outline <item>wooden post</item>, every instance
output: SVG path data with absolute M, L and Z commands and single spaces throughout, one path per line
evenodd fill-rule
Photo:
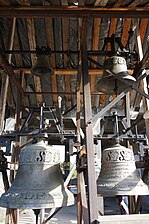
M 85 135 L 85 140 L 87 155 L 87 166 L 88 186 L 88 201 L 89 219 L 89 223 L 92 224 L 98 223 L 97 218 L 98 220 L 97 205 L 97 190 L 95 174 L 94 148 L 93 139 L 92 120 L 91 101 L 90 86 L 88 70 L 87 49 L 87 38 L 88 24 L 88 20 L 87 18 L 83 18 L 82 30 L 81 43 L 81 51 L 82 71 L 83 90 L 84 104 L 84 115 Z
M 81 126 L 80 113 L 81 106 L 80 103 L 81 99 L 80 96 L 81 78 L 80 69 L 78 69 L 77 86 L 77 112 L 76 116 L 77 132 L 77 139 L 78 143 L 81 143 L 80 136 L 80 130 Z M 82 223 L 82 208 L 81 193 L 80 178 L 80 174 L 78 171 L 77 178 L 78 191 L 77 200 L 77 223 L 80 224 Z M 77 148 L 77 152 L 78 154 L 80 150 L 80 146 L 78 146 Z
M 4 123 L 5 110 L 6 106 L 7 94 L 9 82 L 9 77 L 6 73 L 6 77 L 3 90 L 2 91 L 3 94 L 2 97 L 0 108 L 0 134 L 3 131 Z M 13 18 L 12 22 L 12 26 L 10 32 L 8 47 L 8 50 L 12 50 L 14 38 L 15 31 L 16 19 L 17 18 Z M 11 60 L 11 54 L 9 54 L 8 57 L 8 61 L 10 64 Z
M 6 73 L 6 76 L 3 90 L 3 94 L 1 103 L 0 108 L 0 134 L 3 130 L 4 124 L 5 111 L 6 107 L 7 94 L 9 82 L 9 77 Z M 17 224 L 17 216 L 18 216 L 17 212 L 11 209 L 7 209 L 6 214 L 6 216 L 5 223 L 8 224 L 11 222 L 11 224 Z M 9 50 L 12 50 L 14 40 L 15 28 L 16 22 L 16 18 L 13 18 L 12 23 L 11 29 L 10 32 L 8 47 Z M 8 58 L 8 62 L 11 63 L 11 56 L 9 53 Z
M 141 41 L 140 32 L 138 24 L 138 21 L 137 20 L 133 20 L 133 22 L 136 28 L 135 30 L 136 34 L 137 45 L 138 49 L 139 60 L 141 61 L 143 58 L 143 51 Z M 135 213 L 139 213 L 139 211 L 143 197 L 144 196 L 138 196 L 136 204 Z M 147 110 L 149 110 L 149 100 L 144 97 L 143 100 L 144 113 Z M 146 183 L 148 178 L 148 174 L 149 170 L 145 168 L 143 172 L 142 178 L 145 183 Z M 149 119 L 145 119 L 146 134 L 147 136 L 148 142 L 149 140 Z M 142 83 L 141 81 L 141 86 L 144 90 L 144 92 L 148 94 L 147 83 L 146 84 L 146 79 L 143 79 Z

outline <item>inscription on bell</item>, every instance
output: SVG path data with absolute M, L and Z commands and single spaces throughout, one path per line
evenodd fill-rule
M 134 157 L 132 152 L 131 151 L 130 149 L 129 151 L 123 150 L 107 150 L 106 152 L 105 150 L 103 157 L 103 161 L 134 161 Z
M 115 64 L 126 64 L 126 62 L 124 58 L 120 57 L 111 57 L 111 59 L 114 65 Z
M 60 163 L 60 153 L 58 151 L 42 150 L 33 150 L 28 153 L 24 153 L 20 158 L 20 162 L 21 164 L 24 163 L 39 163 L 37 164 L 49 163 L 51 164 Z

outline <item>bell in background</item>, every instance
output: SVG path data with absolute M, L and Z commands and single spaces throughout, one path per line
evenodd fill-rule
M 117 144 L 109 148 L 103 150 L 102 159 L 101 171 L 98 178 L 97 183 L 97 190 L 98 194 L 105 196 L 126 195 L 148 195 L 149 191 L 148 186 L 144 183 L 140 177 L 138 170 L 136 168 L 134 156 L 133 152 L 131 149 L 124 147 L 119 144 Z
M 49 56 L 47 55 L 40 55 L 37 57 L 37 61 L 35 65 L 31 68 L 31 72 L 32 74 L 37 76 L 46 75 L 53 75 L 54 73 L 53 69 L 50 64 L 49 61 Z
M 124 84 L 124 83 L 117 79 L 115 77 L 104 70 L 103 73 L 102 77 L 98 82 L 96 87 L 97 91 L 101 92 L 105 94 L 116 94 L 122 92 L 125 88 L 129 87 L 128 86 Z M 135 82 L 136 80 L 133 76 L 129 75 L 128 71 L 127 70 L 126 60 L 122 57 L 118 56 L 113 56 L 109 58 L 104 62 L 104 67 L 112 72 L 113 72 L 118 76 L 131 82 Z
M 60 154 L 58 150 L 52 146 L 47 145 L 42 141 L 35 144 L 31 144 L 23 148 L 22 149 L 20 155 L 20 162 L 17 174 L 11 186 L 6 193 L 2 194 L 0 201 L 0 206 L 8 208 L 21 208 L 32 209 L 51 208 L 67 206 L 74 204 L 74 197 L 72 193 L 65 187 L 62 174 L 60 167 Z

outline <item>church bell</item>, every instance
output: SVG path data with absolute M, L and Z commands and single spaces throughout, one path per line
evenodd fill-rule
M 47 55 L 40 55 L 37 57 L 37 61 L 35 65 L 31 68 L 31 72 L 32 74 L 37 76 L 48 75 L 53 75 L 54 73 L 53 69 L 50 64 L 49 60 L 49 56 Z
M 102 156 L 102 160 L 101 171 L 98 178 L 97 183 L 97 190 L 98 194 L 105 196 L 126 195 L 147 195 L 149 194 L 149 190 L 147 185 L 143 182 L 139 174 L 139 172 L 136 168 L 134 155 L 132 150 L 123 146 L 119 144 L 117 144 L 109 148 L 103 150 Z
M 8 208 L 20 208 L 33 209 L 50 208 L 68 206 L 74 204 L 74 197 L 72 193 L 65 187 L 62 174 L 60 167 L 60 153 L 57 149 L 52 146 L 48 145 L 43 141 L 33 144 L 31 144 L 21 149 L 20 157 L 19 166 L 16 176 L 11 186 L 6 193 L 2 194 L 0 201 L 0 206 Z
M 104 69 L 102 77 L 98 82 L 96 87 L 97 91 L 101 92 L 105 94 L 113 94 L 122 92 L 127 86 L 121 81 L 117 79 L 116 78 L 116 77 L 110 74 L 105 70 Z M 122 57 L 118 56 L 113 56 L 104 61 L 104 68 L 109 70 L 116 74 L 118 76 L 130 82 L 135 82 L 136 80 L 133 76 L 129 75 L 128 71 L 127 70 L 126 60 Z

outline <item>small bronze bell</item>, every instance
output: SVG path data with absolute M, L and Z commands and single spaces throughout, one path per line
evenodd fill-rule
M 136 168 L 135 161 L 133 153 L 134 152 L 130 149 L 120 145 L 121 144 L 117 144 L 109 148 L 103 150 L 102 156 L 102 160 L 101 171 L 98 178 L 97 183 L 97 190 L 98 194 L 100 194 L 104 196 L 125 195 L 148 195 L 149 191 L 148 186 L 144 183 L 140 177 L 139 173 Z
M 122 92 L 127 86 L 122 82 L 114 77 L 114 76 L 110 74 L 105 70 L 104 71 L 102 77 L 98 82 L 96 88 L 99 92 L 101 92 L 105 94 L 113 94 Z M 105 68 L 113 72 L 118 76 L 131 82 L 135 82 L 136 80 L 133 76 L 129 75 L 128 71 L 127 70 L 126 60 L 122 57 L 118 56 L 114 56 L 109 58 L 105 61 L 104 66 Z
M 54 73 L 53 69 L 50 64 L 49 62 L 49 58 L 48 55 L 40 55 L 37 57 L 37 61 L 36 63 L 31 69 L 31 73 L 34 75 L 39 76 L 46 75 L 50 74 L 48 75 L 53 75 Z
M 68 206 L 74 204 L 74 197 L 72 193 L 65 187 L 62 174 L 60 167 L 60 154 L 58 150 L 52 146 L 46 144 L 42 141 L 35 144 L 31 144 L 23 148 L 22 149 L 20 155 L 20 161 L 18 171 L 14 180 L 11 186 L 6 193 L 3 194 L 0 199 L 0 206 L 8 208 L 18 208 L 35 209 L 48 208 Z

